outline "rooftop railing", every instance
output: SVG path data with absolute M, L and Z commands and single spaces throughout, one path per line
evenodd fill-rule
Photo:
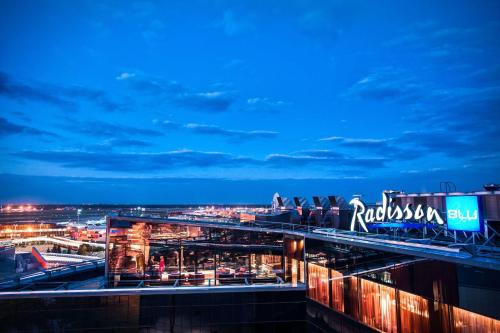
M 168 283 L 161 282 L 157 280 L 125 280 L 112 287 L 106 288 L 105 279 L 103 278 L 98 282 L 94 281 L 85 286 L 83 282 L 37 282 L 25 285 L 13 291 L 6 291 L 0 292 L 0 300 L 5 299 L 28 298 L 55 297 L 88 296 L 138 295 L 163 294 L 176 294 L 232 292 L 277 291 L 306 290 L 306 285 L 302 283 L 286 283 L 279 278 L 272 279 L 244 278 L 190 279 L 192 280 L 177 279 Z

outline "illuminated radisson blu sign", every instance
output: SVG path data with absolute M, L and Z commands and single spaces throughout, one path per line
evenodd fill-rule
M 364 231 L 368 232 L 367 223 L 382 223 L 391 220 L 395 220 L 399 221 L 403 220 L 418 221 L 424 221 L 421 223 L 435 222 L 443 226 L 444 222 L 439 213 L 435 208 L 429 207 L 423 208 L 422 205 L 418 204 L 414 210 L 410 204 L 408 204 L 403 208 L 397 205 L 393 202 L 393 198 L 389 197 L 388 193 L 384 192 L 382 196 L 382 205 L 375 208 L 366 208 L 366 206 L 359 198 L 355 198 L 350 201 L 350 203 L 354 208 L 354 213 L 351 221 L 350 230 L 355 232 L 356 221 Z

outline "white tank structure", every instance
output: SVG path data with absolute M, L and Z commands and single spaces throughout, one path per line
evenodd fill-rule
M 275 193 L 273 197 L 272 206 L 272 210 L 275 215 L 286 211 L 291 213 L 290 220 L 291 223 L 305 224 L 313 226 L 330 227 L 341 229 L 345 229 L 349 227 L 349 218 L 352 213 L 352 209 L 347 201 L 341 196 L 329 195 L 331 196 L 312 196 L 312 204 L 304 197 L 293 197 L 293 201 L 286 197 L 282 197 L 279 193 Z
M 341 196 L 328 196 L 329 205 L 329 209 L 323 213 L 322 225 L 332 227 L 338 229 L 347 227 L 348 220 L 349 214 L 352 210 L 348 202 Z
M 282 197 L 277 191 L 273 196 L 272 207 L 273 212 L 279 212 L 285 210 L 292 210 L 296 208 L 296 207 L 292 200 L 286 197 Z

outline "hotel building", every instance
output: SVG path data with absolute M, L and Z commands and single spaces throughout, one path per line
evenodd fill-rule
M 347 201 L 338 196 L 314 197 L 309 205 L 304 198 L 288 199 L 275 194 L 272 212 L 242 213 L 240 218 L 177 214 L 170 216 L 145 212 L 116 214 L 107 218 L 106 261 L 103 285 L 98 289 L 15 291 L 0 293 L 1 321 L 7 331 L 92 329 L 113 330 L 189 332 L 492 332 L 500 332 L 500 290 L 497 283 L 500 268 L 498 255 L 499 190 L 468 193 L 433 193 L 411 194 L 386 192 L 390 198 L 386 208 L 381 204 L 364 206 L 366 212 L 372 207 L 375 216 L 363 215 L 368 232 L 362 230 L 357 216 Z M 397 207 L 412 209 L 412 220 L 376 219 L 386 211 L 397 211 Z M 436 209 L 444 220 L 443 224 L 419 218 L 418 211 L 428 207 Z

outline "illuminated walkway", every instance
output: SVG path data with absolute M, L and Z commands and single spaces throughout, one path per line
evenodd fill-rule
M 101 243 L 86 242 L 73 240 L 61 237 L 37 236 L 39 237 L 34 237 L 13 239 L 12 242 L 15 245 L 35 243 L 45 243 L 56 244 L 65 247 L 78 248 L 84 244 L 89 246 L 98 248 L 105 249 L 105 244 Z

